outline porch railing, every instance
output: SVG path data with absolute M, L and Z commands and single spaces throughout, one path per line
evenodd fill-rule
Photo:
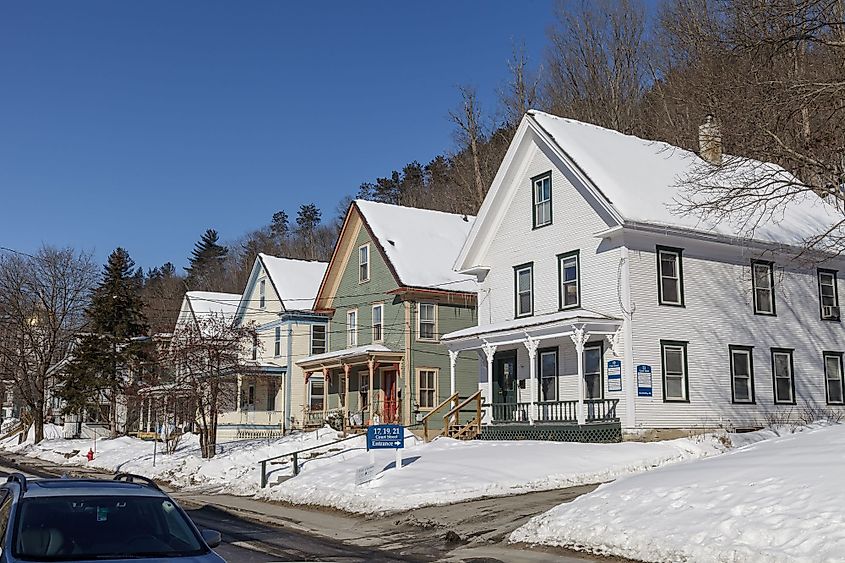
M 535 403 L 537 408 L 537 416 L 535 421 L 539 423 L 576 423 L 578 418 L 578 400 L 568 401 L 543 401 Z M 584 401 L 585 418 L 587 422 L 608 421 L 614 421 L 619 420 L 616 411 L 619 399 L 591 399 Z M 529 422 L 529 414 L 530 402 L 516 402 L 514 403 L 493 403 L 492 408 L 492 422 Z

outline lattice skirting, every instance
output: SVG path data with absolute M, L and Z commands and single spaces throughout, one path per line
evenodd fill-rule
M 619 421 L 608 423 L 592 423 L 581 426 L 577 425 L 565 425 L 537 424 L 533 426 L 526 424 L 511 424 L 507 423 L 487 425 L 483 427 L 482 432 L 478 439 L 489 440 L 536 440 L 570 442 L 612 443 L 622 441 L 621 425 Z

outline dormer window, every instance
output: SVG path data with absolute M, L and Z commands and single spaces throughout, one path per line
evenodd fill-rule
M 358 250 L 359 274 L 359 282 L 361 283 L 369 281 L 370 277 L 370 263 L 369 259 L 370 255 L 370 248 L 369 244 L 361 245 Z
M 533 227 L 537 228 L 552 224 L 552 210 L 551 177 L 551 172 L 548 172 L 532 179 L 533 205 Z

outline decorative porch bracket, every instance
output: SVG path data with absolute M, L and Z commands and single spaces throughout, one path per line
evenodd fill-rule
M 577 419 L 579 425 L 584 425 L 586 421 L 586 416 L 584 406 L 584 350 L 585 344 L 589 338 L 590 334 L 585 331 L 585 325 L 577 326 L 573 325 L 573 333 L 569 336 L 574 343 L 577 355 L 578 377 L 578 396 Z
M 529 372 L 530 376 L 529 383 L 530 403 L 528 412 L 529 424 L 534 425 L 537 416 L 536 407 L 536 391 L 535 387 L 536 383 L 536 354 L 541 340 L 532 337 L 526 332 L 524 344 L 527 350 L 529 358 Z
M 612 334 L 607 334 L 606 337 L 611 348 L 612 354 L 616 357 L 620 357 L 622 354 L 621 344 L 622 330 L 621 326 Z

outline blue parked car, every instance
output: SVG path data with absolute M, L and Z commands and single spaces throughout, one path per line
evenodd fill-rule
M 185 563 L 226 563 L 211 549 L 221 543 L 219 531 L 199 530 L 181 508 L 150 479 L 127 474 L 118 474 L 114 480 L 80 479 L 28 479 L 20 473 L 9 475 L 7 482 L 0 486 L 0 563 L 72 561 L 122 561 L 144 559 L 151 561 L 181 561 Z

